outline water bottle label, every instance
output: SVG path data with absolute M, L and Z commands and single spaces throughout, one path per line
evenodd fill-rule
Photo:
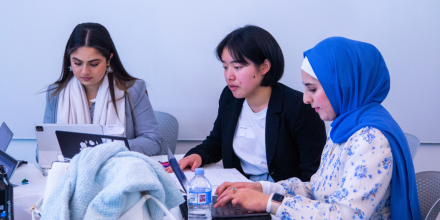
M 211 202 L 211 192 L 213 191 L 203 192 L 192 192 L 190 191 L 188 195 L 188 203 L 191 204 L 195 204 L 199 205 L 206 204 L 210 204 Z

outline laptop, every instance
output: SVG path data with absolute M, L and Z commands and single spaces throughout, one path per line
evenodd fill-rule
M 16 160 L 10 156 L 6 153 L 2 151 L 0 151 L 0 165 L 3 165 L 8 178 L 10 180 L 15 170 L 19 165 L 19 161 Z
M 93 134 L 74 132 L 60 131 L 56 131 L 56 136 L 63 156 L 65 160 L 70 160 L 83 149 L 89 147 L 93 147 L 100 144 L 114 142 L 119 142 L 124 143 L 126 147 L 130 150 L 127 137 L 103 135 L 99 134 Z
M 6 124 L 6 123 L 3 122 L 0 128 L 0 151 L 5 153 L 13 137 L 13 133 L 12 132 Z M 16 161 L 18 162 L 18 165 L 16 167 L 20 166 L 22 164 L 26 164 L 29 162 L 21 160 L 17 160 L 14 159 L 14 164 L 15 162 Z M 10 157 L 9 154 L 8 156 Z M 8 177 L 9 179 L 9 176 Z
M 212 197 L 212 204 L 211 215 L 212 219 L 239 219 L 268 220 L 272 219 L 270 213 L 264 212 L 260 212 L 248 211 L 238 205 L 234 207 L 230 201 L 224 207 L 220 207 L 216 209 L 213 205 L 217 202 L 217 195 L 212 196 Z M 187 193 L 189 188 L 189 182 L 183 172 L 180 168 L 177 161 L 169 148 L 168 149 L 168 161 L 171 167 L 182 187 L 185 193 Z M 187 197 L 184 195 L 185 202 L 179 206 L 183 219 L 188 219 Z
M 20 164 L 24 164 L 27 163 L 26 161 L 16 160 L 5 152 L 8 147 L 11 140 L 12 140 L 13 134 L 6 125 L 4 122 L 0 128 L 0 144 L 1 148 L 0 153 L 0 165 L 3 165 L 5 171 L 9 180 L 10 180 L 16 169 Z M 18 185 L 12 184 L 13 187 L 16 187 Z
M 42 168 L 49 169 L 54 161 L 58 161 L 58 155 L 61 154 L 60 146 L 55 133 L 57 131 L 63 131 L 80 132 L 94 134 L 103 134 L 103 128 L 101 125 L 93 124 L 36 124 L 35 127 L 35 131 L 37 142 L 39 154 L 39 163 Z
M 187 194 L 187 190 L 189 187 L 189 182 L 182 170 L 181 170 L 179 165 L 173 154 L 169 148 L 170 147 L 167 147 L 168 153 L 168 161 L 172 169 L 181 185 L 183 189 L 185 194 Z
M 0 151 L 6 152 L 6 151 L 8 147 L 10 142 L 11 142 L 13 135 L 12 131 L 11 131 L 7 125 L 3 122 L 0 128 Z

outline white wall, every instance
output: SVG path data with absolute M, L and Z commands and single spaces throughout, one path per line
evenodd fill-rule
M 206 1 L 202 0 L 172 1 L 112 1 L 104 0 L 88 1 L 84 0 L 70 1 L 45 0 L 41 1 L 0 1 L 0 122 L 5 120 L 15 134 L 15 138 L 34 138 L 33 124 L 42 122 L 45 103 L 44 95 L 36 94 L 58 78 L 61 68 L 63 49 L 72 30 L 79 23 L 90 21 L 101 23 L 107 27 L 111 34 L 125 66 L 133 76 L 145 79 L 154 109 L 168 112 L 176 116 L 180 124 L 179 140 L 203 140 L 211 129 L 217 113 L 218 98 L 225 84 L 220 63 L 215 59 L 214 49 L 221 39 L 231 31 L 246 24 L 255 24 L 267 29 L 276 38 L 284 52 L 286 63 L 285 74 L 281 82 L 295 89 L 302 91 L 299 67 L 302 60 L 302 52 L 312 47 L 325 38 L 337 35 L 373 43 L 382 53 L 391 73 L 391 91 L 384 104 L 405 131 L 416 135 L 424 143 L 440 143 L 440 97 L 439 75 L 440 63 L 440 1 L 431 0 L 421 1 L 357 1 L 343 0 L 339 1 L 241 0 Z

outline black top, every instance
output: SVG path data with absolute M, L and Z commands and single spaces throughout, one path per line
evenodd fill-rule
M 280 83 L 273 86 L 268 106 L 266 118 L 266 154 L 269 173 L 275 181 L 279 181 L 293 177 L 297 177 L 304 181 L 308 181 L 312 175 L 316 172 L 319 167 L 321 154 L 326 141 L 326 134 L 324 122 L 320 118 L 311 106 L 303 103 L 303 94 Z M 202 158 L 202 165 L 212 163 L 218 162 L 223 159 L 224 168 L 235 168 L 243 174 L 244 174 L 240 161 L 233 149 L 233 140 L 239 116 L 240 116 L 244 100 L 235 98 L 229 88 L 225 87 L 220 97 L 219 104 L 218 115 L 214 123 L 214 128 L 202 143 L 189 151 L 185 156 L 192 154 L 199 154 Z

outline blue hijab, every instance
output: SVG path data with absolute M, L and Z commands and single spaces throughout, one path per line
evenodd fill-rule
M 330 102 L 337 116 L 331 125 L 330 137 L 334 143 L 342 143 L 347 141 L 350 136 L 362 128 L 368 126 L 372 126 L 384 133 L 389 142 L 393 157 L 393 169 L 391 183 L 391 219 L 422 219 L 419 202 L 413 164 L 407 140 L 400 127 L 385 108 L 381 104 L 388 94 L 390 87 L 390 76 L 382 55 L 373 45 L 340 37 L 331 37 L 320 42 L 313 48 L 303 53 L 308 59 Z

